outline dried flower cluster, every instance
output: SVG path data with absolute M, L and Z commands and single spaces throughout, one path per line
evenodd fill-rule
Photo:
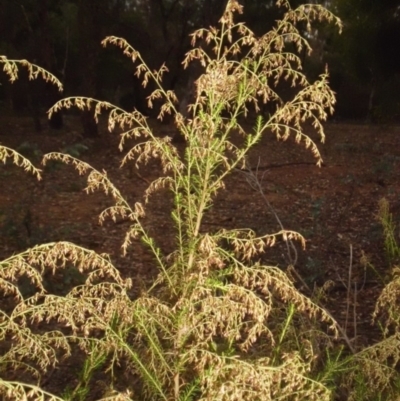
M 5 400 L 62 400 L 40 388 L 41 376 L 78 345 L 87 355 L 84 371 L 88 374 L 106 363 L 105 372 L 111 372 L 120 364 L 136 386 L 123 392 L 112 391 L 113 382 L 103 400 L 196 400 L 200 401 L 283 400 L 331 400 L 331 387 L 328 379 L 320 378 L 313 370 L 320 356 L 320 343 L 333 343 L 321 329 L 329 328 L 334 337 L 338 332 L 336 323 L 326 311 L 296 289 L 288 275 L 276 267 L 251 262 L 279 240 L 306 242 L 300 234 L 286 230 L 257 237 L 252 230 L 221 230 L 205 233 L 202 229 L 203 219 L 217 192 L 224 187 L 224 179 L 235 168 L 244 164 L 246 155 L 269 129 L 285 140 L 291 135 L 311 149 L 318 165 L 323 162 L 317 146 L 302 128 L 309 121 L 324 140 L 322 123 L 333 109 L 335 98 L 329 86 L 327 72 L 311 84 L 301 70 L 301 58 L 286 48 L 291 44 L 298 51 L 311 49 L 296 27 L 296 23 L 305 21 L 308 28 L 314 20 L 333 22 L 340 27 L 340 21 L 322 6 L 309 4 L 292 10 L 286 0 L 277 2 L 288 10 L 272 31 L 258 38 L 244 24 L 235 22 L 235 14 L 243 12 L 237 0 L 230 0 L 217 28 L 201 29 L 193 34 L 193 47 L 184 60 L 185 66 L 197 59 L 205 70 L 195 84 L 196 94 L 187 117 L 178 112 L 175 93 L 162 89 L 161 80 L 167 69 L 164 65 L 157 71 L 150 70 L 139 53 L 122 38 L 108 37 L 102 43 L 116 45 L 134 62 L 138 62 L 136 74 L 146 86 L 151 79 L 158 87 L 148 99 L 151 107 L 155 99 L 163 99 L 159 118 L 172 113 L 177 127 L 187 142 L 185 156 L 181 157 L 169 138 L 156 138 L 142 114 L 137 111 L 129 113 L 108 103 L 82 97 L 65 99 L 52 106 L 50 114 L 62 108 L 77 107 L 81 109 L 94 107 L 96 118 L 104 110 L 109 110 L 109 129 L 122 128 L 121 149 L 129 138 L 145 139 L 127 152 L 122 164 L 133 160 L 138 166 L 153 158 L 160 159 L 163 175 L 151 183 L 145 194 L 145 202 L 159 188 L 168 188 L 174 195 L 172 219 L 177 231 L 175 252 L 165 256 L 141 223 L 146 208 L 140 203 L 130 206 L 106 174 L 69 155 L 52 153 L 45 156 L 43 161 L 57 160 L 74 166 L 80 174 L 88 174 L 86 192 L 101 190 L 112 197 L 114 205 L 101 212 L 100 220 L 123 218 L 131 223 L 122 246 L 124 254 L 128 252 L 133 241 L 141 240 L 152 252 L 160 273 L 153 286 L 133 300 L 130 295 L 131 281 L 123 279 L 108 257 L 67 242 L 40 245 L 0 262 L 0 288 L 4 297 L 10 297 L 10 310 L 1 311 L 0 330 L 3 351 L 0 360 L 0 372 L 25 371 L 26 383 L 0 378 L 0 393 Z M 385 386 L 384 376 L 398 365 L 398 331 L 394 336 L 357 355 L 358 366 L 377 380 L 376 386 Z M 70 265 L 76 267 L 85 278 L 83 284 L 75 287 L 65 296 L 47 293 L 43 281 L 43 273 L 63 270 Z M 252 133 L 247 133 L 241 122 L 252 106 L 257 112 L 261 103 L 276 103 L 276 111 L 266 119 L 259 117 Z M 4 162 L 8 158 L 40 178 L 40 171 L 13 150 L 0 146 L 0 160 Z M 283 102 L 275 87 L 283 78 L 299 89 L 291 101 Z M 20 61 L 33 79 L 39 76 L 60 85 L 52 75 L 25 61 Z M 18 63 L 1 56 L 0 61 L 12 81 L 17 78 Z M 398 287 L 396 279 L 384 290 L 378 306 L 392 300 Z M 34 291 L 32 296 L 26 297 L 17 285 L 20 277 L 28 277 Z M 237 131 L 244 135 L 242 146 L 235 145 L 230 138 Z M 398 326 L 396 311 L 390 308 L 390 322 Z M 390 358 L 393 363 L 380 369 L 376 365 Z M 42 330 L 46 324 L 54 329 Z M 206 47 L 196 46 L 199 40 Z

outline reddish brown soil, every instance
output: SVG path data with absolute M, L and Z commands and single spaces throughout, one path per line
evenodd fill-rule
M 326 144 L 319 146 L 325 162 L 320 169 L 315 164 L 311 152 L 293 141 L 279 142 L 270 134 L 263 139 L 251 153 L 250 163 L 254 170 L 259 162 L 258 176 L 267 199 L 287 229 L 299 231 L 308 241 L 304 251 L 298 246 L 297 270 L 310 289 L 332 280 L 325 306 L 344 327 L 347 321 L 347 334 L 355 345 L 370 343 L 375 335 L 369 323 L 374 303 L 382 287 L 379 277 L 372 269 L 365 270 L 360 261 L 363 252 L 367 253 L 371 263 L 382 277 L 391 271 L 384 254 L 382 232 L 376 216 L 380 199 L 385 196 L 390 203 L 394 221 L 400 221 L 400 128 L 395 126 L 372 126 L 360 124 L 326 124 Z M 60 240 L 69 240 L 97 251 L 109 253 L 122 274 L 132 277 L 137 290 L 153 279 L 156 273 L 150 255 L 137 243 L 125 258 L 121 256 L 121 243 L 128 223 L 106 222 L 102 227 L 98 223 L 98 214 L 111 203 L 111 198 L 99 193 L 88 195 L 84 194 L 85 179 L 69 166 L 54 166 L 46 169 L 40 184 L 30 175 L 8 163 L 0 168 L 0 260 L 35 244 Z M 22 143 L 27 142 L 38 151 L 31 158 L 37 166 L 40 162 L 40 153 L 59 151 L 76 143 L 84 143 L 90 148 L 79 157 L 99 169 L 105 169 L 112 180 L 130 202 L 141 201 L 143 193 L 150 181 L 158 177 L 161 171 L 157 161 L 151 162 L 137 172 L 119 168 L 122 154 L 117 150 L 118 136 L 107 133 L 102 125 L 102 137 L 96 141 L 85 141 L 80 137 L 78 119 L 71 117 L 67 119 L 65 128 L 59 132 L 45 131 L 39 135 L 34 133 L 30 119 L 2 118 L 0 128 L 0 144 L 18 149 Z M 259 192 L 251 188 L 242 172 L 234 172 L 227 181 L 225 190 L 220 193 L 208 215 L 203 229 L 213 231 L 222 227 L 253 228 L 259 235 L 279 231 L 279 225 Z M 169 253 L 173 250 L 174 233 L 169 216 L 171 201 L 164 191 L 154 196 L 147 210 L 146 225 L 164 252 Z M 262 256 L 262 262 L 287 267 L 285 248 L 279 243 L 276 248 Z M 160 135 L 171 134 L 171 128 L 154 124 Z M 351 285 L 350 315 L 346 319 L 349 281 Z

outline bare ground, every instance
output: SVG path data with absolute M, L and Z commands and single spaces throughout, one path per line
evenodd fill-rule
M 382 230 L 376 217 L 379 199 L 388 198 L 395 223 L 400 221 L 400 127 L 341 123 L 328 123 L 326 127 L 326 143 L 320 146 L 324 161 L 323 167 L 318 168 L 310 151 L 305 149 L 304 144 L 296 145 L 292 139 L 280 143 L 269 133 L 252 152 L 249 159 L 252 170 L 259 178 L 266 198 L 248 184 L 246 175 L 236 170 L 228 179 L 225 190 L 218 195 L 215 204 L 206 217 L 204 230 L 212 231 L 221 228 L 250 228 L 261 234 L 277 232 L 280 228 L 265 200 L 271 205 L 286 229 L 299 231 L 308 240 L 305 251 L 297 244 L 298 257 L 296 267 L 304 282 L 299 284 L 303 291 L 332 282 L 324 302 L 326 307 L 346 330 L 355 347 L 372 343 L 379 333 L 370 324 L 374 304 L 383 285 L 377 273 L 359 262 L 364 252 L 378 273 L 383 277 L 391 271 L 384 254 Z M 68 240 L 99 252 L 108 252 L 123 275 L 132 277 L 137 291 L 157 275 L 150 255 L 138 244 L 134 244 L 126 258 L 121 256 L 121 246 L 127 223 L 110 221 L 101 226 L 98 222 L 98 214 L 111 203 L 111 198 L 99 193 L 87 195 L 83 192 L 85 181 L 72 167 L 55 164 L 45 169 L 43 181 L 39 183 L 30 175 L 8 163 L 0 168 L 0 259 L 5 258 L 35 244 L 60 240 Z M 80 137 L 78 119 L 68 116 L 65 128 L 58 132 L 48 130 L 39 134 L 34 134 L 30 119 L 1 117 L 0 144 L 25 152 L 38 167 L 42 154 L 52 151 L 70 150 L 98 169 L 105 169 L 114 183 L 130 202 L 140 201 L 148 183 L 159 176 L 161 170 L 158 161 L 152 161 L 138 171 L 126 168 L 120 169 L 121 154 L 117 149 L 118 135 L 109 134 L 102 125 L 102 137 L 95 141 L 84 140 Z M 153 197 L 149 205 L 145 223 L 165 254 L 173 251 L 174 233 L 169 215 L 171 200 L 164 191 Z M 262 257 L 263 262 L 287 268 L 288 262 L 285 247 L 280 244 Z M 51 278 L 53 289 L 62 291 L 67 284 L 64 276 Z M 153 123 L 159 135 L 172 134 L 172 128 Z M 89 150 L 78 149 L 75 143 L 85 144 Z M 400 242 L 400 230 L 396 237 Z

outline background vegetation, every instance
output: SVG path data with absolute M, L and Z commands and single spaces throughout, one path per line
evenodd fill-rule
M 0 0 L 0 54 L 7 54 L 10 59 L 25 58 L 42 66 L 59 78 L 64 86 L 64 96 L 79 95 L 110 99 L 115 104 L 129 110 L 134 107 L 148 115 L 155 114 L 147 108 L 145 97 L 153 91 L 152 83 L 145 89 L 133 75 L 129 60 L 121 59 L 115 50 L 102 51 L 100 41 L 109 34 L 123 37 L 141 53 L 151 68 L 158 68 L 165 62 L 169 70 L 164 79 L 165 88 L 174 90 L 179 94 L 185 93 L 192 76 L 199 75 L 195 67 L 182 73 L 180 64 L 186 52 L 190 49 L 189 34 L 199 28 L 215 25 L 225 6 L 226 1 L 214 0 L 149 0 L 145 1 L 105 0 L 96 3 L 82 0 L 22 1 Z M 398 119 L 400 57 L 398 52 L 400 36 L 400 21 L 397 0 L 372 1 L 367 0 L 309 1 L 324 5 L 342 19 L 345 27 L 341 36 L 332 27 L 317 23 L 307 37 L 313 48 L 312 57 L 303 57 L 305 71 L 308 76 L 317 77 L 328 63 L 331 73 L 331 84 L 338 97 L 338 106 L 334 118 L 370 119 L 378 121 Z M 40 129 L 38 117 L 60 98 L 54 88 L 39 81 L 28 84 L 25 75 L 21 76 L 18 83 L 10 85 L 4 75 L 0 77 L 0 106 L 3 111 L 30 112 L 35 116 L 36 128 Z M 268 31 L 282 14 L 282 10 L 276 7 L 273 0 L 248 0 L 242 18 L 249 28 L 260 35 Z M 83 135 L 92 136 L 97 134 L 97 128 L 88 115 L 82 115 Z M 295 7 L 305 1 L 291 0 L 291 6 Z M 306 27 L 300 24 L 299 28 L 302 33 L 306 34 Z M 53 123 L 56 127 L 61 123 L 53 116 Z
M 345 326 L 340 325 L 323 305 L 330 282 L 311 288 L 297 270 L 297 243 L 305 247 L 304 236 L 284 227 L 247 160 L 251 149 L 271 132 L 284 141 L 290 138 L 310 151 L 319 167 L 323 161 L 315 137 L 325 140 L 323 123 L 332 113 L 336 100 L 323 67 L 326 47 L 341 43 L 334 30 L 342 30 L 341 20 L 320 4 L 292 6 L 286 0 L 279 0 L 273 27 L 263 35 L 252 12 L 272 10 L 272 4 L 249 3 L 249 13 L 244 15 L 245 23 L 238 23 L 243 8 L 234 0 L 226 2 L 220 21 L 214 21 L 214 3 L 173 3 L 151 2 L 147 3 L 105 2 L 93 9 L 88 2 L 53 2 L 54 16 L 47 7 L 37 10 L 31 3 L 20 6 L 29 33 L 38 30 L 41 38 L 31 46 L 41 45 L 40 57 L 47 68 L 56 67 L 56 48 L 51 44 L 50 21 L 58 13 L 68 13 L 55 26 L 68 22 L 58 44 L 65 50 L 61 73 L 64 83 L 81 91 L 82 96 L 68 96 L 54 103 L 48 116 L 53 129 L 62 127 L 61 112 L 75 108 L 81 111 L 84 136 L 97 136 L 96 122 L 101 112 L 108 112 L 108 129 L 122 131 L 120 147 L 133 142 L 121 165 L 134 161 L 137 166 L 158 158 L 160 176 L 149 183 L 142 202 L 130 203 L 104 171 L 78 159 L 84 145 L 44 155 L 42 164 L 51 170 L 62 163 L 71 165 L 87 179 L 86 192 L 104 191 L 114 202 L 99 215 L 101 225 L 108 219 L 130 223 L 121 247 L 125 256 L 138 241 L 149 251 L 159 275 L 137 295 L 132 293 L 132 277 L 124 277 L 109 257 L 64 240 L 40 244 L 0 261 L 0 287 L 4 295 L 0 319 L 1 357 L 0 395 L 6 400 L 210 400 L 377 400 L 397 400 L 399 392 L 399 361 L 398 264 L 400 252 L 396 227 L 386 199 L 380 201 L 378 218 L 382 227 L 387 263 L 392 268 L 385 277 L 376 272 L 382 286 L 372 318 L 380 332 L 380 338 L 366 346 L 354 343 L 348 332 L 352 269 L 350 262 Z M 112 11 L 136 17 L 144 32 L 158 33 L 144 24 L 146 17 L 158 17 L 161 37 L 166 38 L 176 30 L 186 35 L 186 29 L 211 23 L 217 28 L 201 28 L 192 33 L 190 51 L 183 38 L 173 58 L 183 55 L 184 74 L 172 70 L 163 87 L 167 69 L 151 50 L 148 63 L 144 53 L 119 36 L 109 36 L 101 42 L 106 47 L 116 46 L 135 65 L 135 74 L 144 83 L 132 102 L 124 79 L 114 92 L 118 76 L 107 76 L 118 63 L 116 54 L 105 59 L 93 48 Z M 205 220 L 228 176 L 235 172 L 245 175 L 251 187 L 259 192 L 281 228 L 276 233 L 259 233 L 247 228 L 205 230 Z M 58 97 L 63 85 L 52 73 L 28 61 L 0 56 L 8 80 L 4 89 L 5 108 L 31 112 L 37 130 L 41 130 L 41 108 Z M 174 229 L 174 251 L 165 253 L 144 224 L 147 206 L 159 190 L 166 196 L 165 208 L 170 207 L 170 224 Z M 371 61 L 370 75 L 357 72 L 360 88 L 368 85 L 367 117 L 377 118 L 376 96 L 384 79 L 395 79 L 395 68 L 383 68 L 370 53 L 371 58 L 363 60 L 363 68 Z M 71 361 L 76 371 L 75 380 L 52 393 L 48 390 L 49 380 L 63 358 Z M 170 138 L 156 135 L 145 115 L 154 111 L 159 118 L 172 122 L 185 146 L 175 147 Z M 13 163 L 41 179 L 43 174 L 21 153 L 0 145 L 0 161 Z M 288 265 L 283 269 L 260 258 L 280 241 Z M 358 85 L 353 74 L 361 68 L 350 56 L 342 60 L 341 74 Z M 397 9 L 390 3 L 370 12 L 379 12 L 395 25 Z M 131 102 L 128 111 L 109 102 L 94 100 L 94 94 L 107 95 L 118 103 Z M 79 75 L 66 67 L 72 57 L 83 68 Z M 65 278 L 62 292 L 50 282 L 59 273 Z M 20 151 L 33 159 L 41 156 L 32 148 L 20 146 Z M 321 48 L 303 69 L 311 44 Z M 328 5 L 351 15 L 353 9 L 338 2 Z M 384 36 L 382 25 L 375 32 L 378 47 L 380 34 L 391 44 L 391 35 Z M 6 1 L 3 6 L 11 13 L 18 10 Z M 365 257 L 363 263 L 374 271 L 374 265 Z M 248 116 L 253 125 L 250 132 L 245 122 Z M 182 10 L 191 11 L 182 23 Z M 149 43 L 163 43 L 154 35 Z M 23 217 L 28 231 L 30 215 Z M 328 56 L 339 62 L 333 49 Z M 322 32 L 324 23 L 331 27 Z

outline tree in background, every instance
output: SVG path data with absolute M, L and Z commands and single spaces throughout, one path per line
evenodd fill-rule
M 56 51 L 61 47 L 55 42 L 60 38 L 55 33 L 54 17 L 60 13 L 61 0 L 53 1 L 44 0 L 38 3 L 34 1 L 14 2 L 3 0 L 0 4 L 0 52 L 8 53 L 13 58 L 27 57 L 44 66 L 49 71 L 59 76 L 63 62 L 61 54 Z M 39 80 L 28 82 L 27 75 L 22 74 L 19 81 L 13 85 L 6 81 L 2 82 L 3 89 L 2 96 L 6 98 L 10 107 L 15 111 L 21 111 L 30 110 L 37 131 L 41 131 L 41 117 L 44 109 L 48 109 L 59 99 L 59 95 L 50 84 Z M 49 123 L 52 128 L 60 128 L 62 124 L 62 115 L 58 112 L 50 119 Z
M 400 45 L 400 21 L 399 8 L 400 4 L 398 0 L 333 0 L 331 4 L 332 9 L 345 22 L 342 36 L 335 35 L 327 48 L 328 58 L 335 65 L 334 70 L 340 73 L 338 89 L 339 93 L 338 106 L 345 95 L 350 97 L 357 92 L 361 94 L 361 98 L 369 118 L 374 119 L 378 110 L 383 111 L 382 106 L 391 106 L 395 109 L 399 100 L 397 93 L 393 88 L 394 84 L 399 85 L 400 59 L 399 49 Z M 385 89 L 389 82 L 392 89 L 389 94 Z M 350 99 L 353 104 L 355 99 Z M 345 90 L 346 86 L 349 90 Z
M 85 96 L 107 98 L 130 112 L 135 108 L 151 117 L 157 114 L 147 108 L 147 97 L 155 87 L 142 88 L 128 60 L 121 60 L 113 50 L 101 52 L 100 40 L 111 33 L 126 38 L 148 61 L 150 69 L 158 69 L 164 62 L 169 71 L 165 74 L 164 83 L 167 89 L 173 89 L 180 95 L 190 92 L 191 83 L 200 73 L 194 68 L 182 72 L 180 63 L 190 46 L 189 34 L 199 28 L 215 25 L 225 5 L 226 0 L 104 0 L 97 2 L 80 0 L 24 1 L 0 0 L 0 53 L 19 58 L 27 58 L 44 66 L 62 80 L 66 96 L 79 93 Z M 308 0 L 290 0 L 291 6 L 295 7 L 303 3 L 318 3 L 330 8 L 345 21 L 345 32 L 340 36 L 329 27 L 317 23 L 311 32 L 306 33 L 306 26 L 299 23 L 299 30 L 306 35 L 314 50 L 310 58 L 303 57 L 305 72 L 312 77 L 316 77 L 324 70 L 325 64 L 329 64 L 332 86 L 338 93 L 337 114 L 354 118 L 376 117 L 384 113 L 391 116 L 396 116 L 399 101 L 400 85 L 399 73 L 400 67 L 400 41 L 399 0 Z M 57 99 L 48 84 L 28 82 L 27 77 L 21 76 L 19 81 L 12 86 L 4 79 L 0 88 L 0 101 L 4 99 L 3 108 L 26 111 L 31 106 L 37 128 L 44 113 Z M 282 15 L 282 11 L 275 6 L 276 0 L 245 0 L 246 8 L 241 18 L 257 35 L 269 30 Z M 82 118 L 84 136 L 97 136 L 97 130 L 90 111 L 85 111 Z

